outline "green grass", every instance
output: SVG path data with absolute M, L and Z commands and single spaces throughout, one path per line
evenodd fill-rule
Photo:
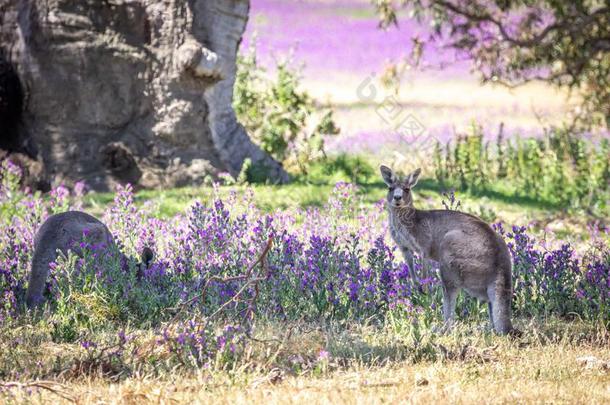
M 265 212 L 294 208 L 323 207 L 334 188 L 334 183 L 293 182 L 287 185 L 233 185 L 220 187 L 221 195 L 233 191 L 244 194 L 248 188 L 253 190 L 256 205 Z M 208 186 L 187 187 L 164 190 L 143 190 L 136 193 L 136 203 L 141 204 L 148 201 L 153 202 L 158 208 L 158 217 L 169 217 L 184 211 L 191 204 L 197 200 L 205 203 L 213 197 L 213 188 Z M 532 216 L 540 214 L 562 214 L 565 210 L 561 207 L 552 205 L 531 198 L 506 195 L 500 191 L 468 192 L 456 192 L 458 198 L 465 204 L 485 203 L 500 212 L 509 212 L 514 211 L 525 212 Z M 428 208 L 442 208 L 441 201 L 444 189 L 436 180 L 426 179 L 419 182 L 415 191 L 416 202 Z M 358 185 L 359 193 L 365 203 L 373 204 L 386 196 L 386 185 L 380 181 Z M 101 212 L 113 199 L 114 193 L 90 193 L 85 198 L 85 206 L 95 212 Z
M 553 225 L 556 235 L 574 241 L 584 240 L 588 237 L 587 224 L 604 219 L 583 212 L 578 214 L 568 213 L 564 207 L 554 205 L 528 197 L 509 195 L 500 184 L 494 190 L 481 192 L 473 191 L 456 192 L 457 198 L 461 201 L 463 210 L 481 217 L 488 222 L 503 221 L 509 224 L 525 225 L 534 222 L 534 228 L 543 231 L 544 226 Z M 264 212 L 300 208 L 323 207 L 331 194 L 336 181 L 348 181 L 347 176 L 336 176 L 327 179 L 319 178 L 314 182 L 299 180 L 287 185 L 267 185 L 261 184 L 220 186 L 219 190 L 221 194 L 227 196 L 232 192 L 244 195 L 251 188 L 255 205 Z M 185 212 L 194 201 L 209 202 L 215 193 L 213 187 L 202 186 L 160 190 L 143 190 L 136 193 L 136 204 L 141 205 L 148 202 L 153 204 L 153 211 L 158 217 L 166 218 Z M 414 192 L 416 207 L 424 209 L 443 209 L 442 203 L 444 187 L 433 179 L 424 178 L 418 184 Z M 386 185 L 380 181 L 371 180 L 357 184 L 363 204 L 374 204 L 386 196 Z M 95 215 L 101 215 L 114 196 L 113 193 L 90 193 L 85 198 L 83 209 Z
M 292 184 L 287 186 L 265 185 L 253 185 L 249 186 L 241 185 L 224 186 L 219 188 L 221 195 L 227 195 L 231 192 L 245 193 L 249 187 L 254 191 L 254 199 L 257 207 L 266 212 L 271 212 L 279 209 L 315 207 L 321 207 L 332 191 L 333 186 L 326 184 L 321 185 L 299 184 Z M 200 187 L 188 187 L 165 190 L 147 190 L 137 192 L 135 196 L 136 204 L 140 205 L 148 201 L 152 202 L 156 207 L 157 216 L 167 218 L 183 212 L 195 201 L 207 202 L 212 199 L 214 191 L 212 187 L 202 186 Z M 93 212 L 102 212 L 107 204 L 111 202 L 114 195 L 110 193 L 90 193 L 85 199 L 85 206 Z
M 363 204 L 373 204 L 386 196 L 386 188 L 377 170 L 379 157 L 338 154 L 312 164 L 308 169 L 307 175 L 300 175 L 289 184 L 283 186 L 262 184 L 219 186 L 221 195 L 234 191 L 238 193 L 245 193 L 248 188 L 254 191 L 254 203 L 264 212 L 296 208 L 323 207 L 337 182 L 349 182 L 357 185 Z M 510 222 L 515 220 L 526 221 L 557 218 L 584 221 L 598 220 L 603 222 L 610 214 L 610 206 L 595 214 L 549 201 L 543 198 L 517 191 L 508 177 L 478 189 L 456 189 L 456 194 L 465 210 L 475 213 L 483 206 L 486 211 L 492 211 L 497 214 L 497 218 L 483 218 L 491 221 L 495 219 Z M 182 212 L 196 200 L 206 203 L 213 197 L 213 188 L 209 186 L 179 188 L 166 190 L 144 190 L 136 193 L 136 203 L 141 204 L 147 201 L 154 203 L 158 217 L 169 217 Z M 436 180 L 433 174 L 436 168 L 431 164 L 423 167 L 424 173 L 414 191 L 417 206 L 422 209 L 441 208 L 442 193 L 451 187 Z M 113 193 L 91 193 L 85 199 L 86 209 L 99 214 L 113 199 Z M 425 158 L 417 161 L 426 162 Z

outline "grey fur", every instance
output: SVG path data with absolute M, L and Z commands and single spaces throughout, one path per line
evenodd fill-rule
M 411 188 L 416 185 L 421 170 L 418 169 L 402 180 L 386 166 L 381 165 L 380 169 L 384 181 L 389 187 L 387 202 L 391 235 L 407 258 L 410 250 L 427 259 L 433 260 L 439 263 L 443 294 L 443 315 L 446 327 L 450 327 L 455 320 L 455 305 L 458 292 L 463 289 L 472 296 L 489 303 L 491 324 L 497 333 L 506 334 L 514 332 L 511 320 L 512 276 L 512 266 L 510 254 L 505 242 L 490 226 L 478 218 L 462 212 L 447 210 L 419 210 L 414 207 L 412 197 Z
M 85 237 L 88 243 L 97 245 L 107 249 L 116 247 L 112 235 L 106 226 L 96 218 L 83 212 L 75 211 L 70 211 L 50 216 L 43 224 L 37 232 L 34 239 L 34 252 L 26 297 L 26 305 L 31 308 L 42 303 L 45 285 L 49 275 L 49 263 L 55 261 L 59 251 L 66 255 L 70 249 L 78 255 L 82 254 L 79 247 L 79 243 Z M 145 248 L 142 254 L 142 264 L 138 265 L 138 276 L 141 276 L 142 267 L 148 267 L 154 256 L 150 248 Z

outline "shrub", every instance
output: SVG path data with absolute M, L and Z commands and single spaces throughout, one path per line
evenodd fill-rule
M 298 174 L 306 174 L 311 163 L 324 157 L 324 137 L 338 134 L 339 130 L 334 122 L 332 109 L 318 109 L 306 91 L 302 91 L 298 73 L 292 69 L 289 61 L 279 62 L 276 66 L 272 79 L 265 74 L 265 70 L 258 63 L 254 48 L 238 57 L 238 66 L 234 94 L 234 107 L 238 118 L 261 148 L 286 166 L 289 171 Z
M 377 173 L 365 158 L 341 153 L 337 155 L 327 157 L 318 161 L 312 163 L 309 167 L 307 175 L 302 177 L 303 180 L 323 183 L 345 181 L 356 184 L 367 184 L 376 179 Z
M 610 192 L 610 148 L 607 138 L 596 144 L 577 137 L 564 130 L 553 130 L 541 138 L 534 138 L 506 140 L 500 130 L 494 146 L 485 140 L 481 128 L 473 124 L 471 132 L 458 137 L 444 145 L 437 143 L 434 151 L 435 173 L 438 181 L 447 187 L 451 186 L 478 192 L 502 189 L 512 195 L 533 198 L 543 202 L 575 209 L 584 209 L 595 212 L 605 210 Z

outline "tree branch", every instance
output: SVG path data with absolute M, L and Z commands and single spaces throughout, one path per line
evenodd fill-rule
M 527 40 L 514 38 L 508 32 L 504 24 L 487 12 L 481 14 L 477 14 L 471 11 L 466 10 L 449 1 L 441 0 L 433 0 L 433 4 L 451 11 L 456 14 L 464 17 L 471 21 L 480 23 L 485 22 L 491 23 L 497 27 L 503 39 L 512 44 L 521 47 L 530 48 L 539 45 L 552 31 L 569 30 L 583 30 L 599 16 L 609 15 L 610 11 L 609 7 L 603 7 L 590 14 L 581 16 L 577 18 L 581 22 L 577 23 L 574 21 L 551 24 L 547 26 L 539 33 L 532 38 Z

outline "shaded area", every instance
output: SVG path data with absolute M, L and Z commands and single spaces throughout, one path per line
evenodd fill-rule
M 4 51 L 0 48 L 0 149 L 7 151 L 15 151 L 20 148 L 18 128 L 21 122 L 22 116 L 24 97 L 23 89 L 17 73 L 14 67 L 7 59 Z
M 198 185 L 217 179 L 220 173 L 228 172 L 237 177 L 245 160 L 265 169 L 269 180 L 283 183 L 289 178 L 281 166 L 254 144 L 235 118 L 231 103 L 233 91 L 236 52 L 248 18 L 249 2 L 245 0 L 170 2 L 139 0 L 125 2 L 53 0 L 42 2 L 31 0 L 5 0 L 0 7 L 0 41 L 12 65 L 2 64 L 2 99 L 0 148 L 24 152 L 40 163 L 54 185 L 63 184 L 70 187 L 81 180 L 93 190 L 111 190 L 118 184 L 132 183 L 136 188 L 168 188 L 187 185 Z M 27 89 L 27 104 L 23 103 L 23 88 Z

